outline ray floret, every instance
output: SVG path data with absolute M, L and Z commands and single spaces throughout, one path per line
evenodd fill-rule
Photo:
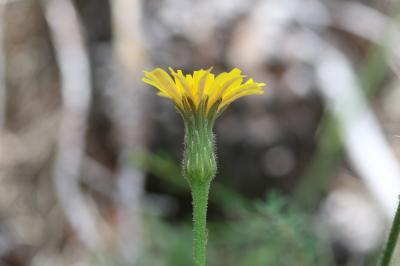
M 216 76 L 211 72 L 212 68 L 206 70 L 202 69 L 193 72 L 193 74 L 185 74 L 180 70 L 176 71 L 169 67 L 170 74 L 161 68 L 157 68 L 150 72 L 144 72 L 145 76 L 142 81 L 152 86 L 156 87 L 159 91 L 158 95 L 171 99 L 175 104 L 179 111 L 185 116 L 193 112 L 200 113 L 206 117 L 218 116 L 228 105 L 239 98 L 249 95 L 264 93 L 263 89 L 264 83 L 258 83 L 250 79 L 244 81 L 246 76 L 242 74 L 240 69 L 235 68 L 229 72 L 224 72 Z

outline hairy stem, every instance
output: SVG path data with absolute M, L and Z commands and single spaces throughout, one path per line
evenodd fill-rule
M 206 266 L 206 255 L 207 233 L 206 222 L 208 197 L 210 185 L 210 181 L 203 182 L 197 181 L 193 181 L 191 185 L 193 204 L 193 214 L 194 236 L 194 256 L 195 266 Z

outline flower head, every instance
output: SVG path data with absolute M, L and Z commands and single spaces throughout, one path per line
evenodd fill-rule
M 220 115 L 227 106 L 235 100 L 246 95 L 257 94 L 262 94 L 264 83 L 257 83 L 250 79 L 244 82 L 245 76 L 241 74 L 240 70 L 236 68 L 228 72 L 224 72 L 216 76 L 211 73 L 211 69 L 194 71 L 192 75 L 188 74 L 184 75 L 181 70 L 175 71 L 170 68 L 171 75 L 159 67 L 150 72 L 145 72 L 144 82 L 156 87 L 159 91 L 158 95 L 171 99 L 183 117 L 185 126 L 185 147 L 182 166 L 184 175 L 192 186 L 197 182 L 210 182 L 215 175 L 217 167 L 214 144 L 214 136 L 212 130 L 215 119 Z
M 159 67 L 150 72 L 145 72 L 145 77 L 141 80 L 155 87 L 159 90 L 158 95 L 171 99 L 175 104 L 182 115 L 186 116 L 194 113 L 202 115 L 206 117 L 216 117 L 231 103 L 235 100 L 246 95 L 257 94 L 262 94 L 264 83 L 257 83 L 250 79 L 244 82 L 245 77 L 237 67 L 229 72 L 224 72 L 216 76 L 211 73 L 211 69 L 194 71 L 192 75 L 188 74 L 184 75 L 181 70 L 175 71 L 171 68 L 169 68 L 171 75 Z

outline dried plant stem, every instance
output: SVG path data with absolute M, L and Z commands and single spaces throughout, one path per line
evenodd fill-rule
M 399 200 L 399 204 L 395 215 L 389 235 L 387 242 L 383 251 L 381 260 L 379 265 L 382 266 L 389 266 L 391 261 L 391 259 L 397 244 L 400 232 L 400 197 Z
M 5 78 L 5 59 L 4 40 L 5 18 L 4 19 L 5 6 L 6 2 L 0 2 L 0 130 L 5 127 L 6 113 L 6 106 L 7 98 Z
M 60 68 L 62 100 L 61 117 L 57 153 L 55 157 L 54 175 L 54 183 L 58 199 L 65 215 L 83 243 L 92 250 L 96 250 L 103 242 L 99 227 L 101 220 L 97 209 L 91 198 L 86 196 L 80 188 L 80 182 L 82 161 L 85 155 L 85 137 L 88 117 L 91 101 L 91 75 L 89 58 L 81 25 L 77 11 L 70 0 L 42 0 L 45 12 L 45 17 L 49 26 L 51 36 L 54 46 L 57 61 Z
M 207 233 L 206 223 L 207 215 L 207 208 L 209 191 L 210 185 L 210 181 L 204 181 L 206 182 L 198 181 L 194 181 L 191 185 L 193 204 L 193 209 L 194 243 L 194 256 L 195 266 L 206 266 L 206 255 Z

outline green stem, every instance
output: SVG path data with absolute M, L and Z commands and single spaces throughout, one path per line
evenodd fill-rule
M 400 201 L 394 218 L 387 242 L 385 248 L 384 248 L 380 266 L 389 266 L 391 261 L 392 256 L 394 252 L 399 236 L 400 232 Z
M 194 235 L 194 256 L 195 266 L 206 266 L 206 255 L 207 233 L 206 222 L 208 198 L 210 185 L 209 181 L 204 182 L 194 181 L 191 185 L 193 204 L 193 213 Z

